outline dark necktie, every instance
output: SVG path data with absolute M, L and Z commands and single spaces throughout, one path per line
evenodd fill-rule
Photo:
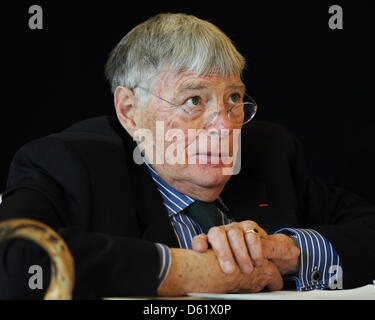
M 211 202 L 203 202 L 197 200 L 185 209 L 185 214 L 192 218 L 199 224 L 202 229 L 204 233 L 207 233 L 210 228 L 214 226 L 221 225 L 223 224 L 222 216 L 216 206 Z

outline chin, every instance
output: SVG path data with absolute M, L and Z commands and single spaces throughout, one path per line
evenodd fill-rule
M 190 177 L 192 177 L 196 184 L 202 187 L 206 187 L 208 188 L 224 186 L 232 176 L 223 174 L 223 170 L 224 166 L 220 165 L 213 165 L 207 164 L 203 165 L 197 164 L 190 167 L 189 173 Z

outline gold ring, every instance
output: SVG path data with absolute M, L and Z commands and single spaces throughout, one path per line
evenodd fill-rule
M 259 234 L 259 231 L 257 229 L 253 228 L 254 229 L 249 229 L 245 231 L 245 234 L 251 233 L 255 234 Z

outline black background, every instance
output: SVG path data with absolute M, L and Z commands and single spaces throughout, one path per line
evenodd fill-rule
M 2 21 L 5 25 L 1 36 L 2 66 L 2 91 L 0 126 L 0 191 L 4 191 L 10 161 L 17 150 L 30 140 L 56 132 L 79 120 L 104 114 L 115 115 L 112 96 L 104 77 L 104 66 L 110 51 L 128 31 L 151 16 L 161 12 L 182 12 L 192 14 L 210 21 L 219 27 L 232 39 L 239 50 L 246 57 L 248 66 L 244 74 L 244 81 L 250 95 L 260 104 L 256 119 L 276 122 L 284 125 L 293 131 L 302 142 L 311 174 L 331 183 L 345 151 L 353 144 L 363 130 L 373 125 L 372 75 L 369 70 L 372 59 L 370 50 L 373 39 L 372 16 L 375 12 L 365 2 L 353 1 L 347 4 L 340 1 L 303 1 L 295 2 L 239 1 L 211 2 L 201 1 L 178 1 L 166 3 L 158 1 L 93 1 L 89 2 L 49 1 L 18 2 L 11 5 L 2 5 Z M 334 4 L 341 5 L 343 9 L 344 30 L 331 30 L 328 26 L 328 7 Z M 31 30 L 28 25 L 29 16 L 28 9 L 33 4 L 39 4 L 43 10 L 43 30 Z

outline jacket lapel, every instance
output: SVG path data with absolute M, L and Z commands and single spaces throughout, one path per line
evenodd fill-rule
M 156 186 L 145 164 L 139 165 L 135 163 L 132 157 L 133 152 L 126 152 L 129 156 L 127 160 L 131 182 L 133 189 L 137 215 L 143 231 L 142 236 L 143 239 L 165 244 L 171 247 L 179 247 L 178 242 L 161 195 Z M 127 147 L 128 150 L 133 150 L 136 146 L 132 140 Z
M 238 222 L 246 220 L 254 221 L 268 233 L 270 234 L 284 227 L 294 227 L 298 226 L 298 221 L 295 210 L 291 208 L 274 207 L 268 197 L 266 184 L 263 182 L 248 178 L 243 180 L 241 184 L 237 183 L 241 180 L 233 179 L 233 181 L 229 181 L 222 194 L 222 198 L 229 210 L 227 214 L 232 217 Z M 247 182 L 244 185 L 243 181 Z

